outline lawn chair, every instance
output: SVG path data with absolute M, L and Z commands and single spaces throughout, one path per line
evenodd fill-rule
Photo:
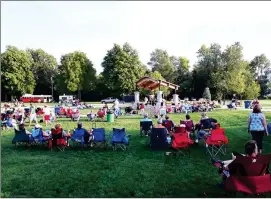
M 185 132 L 183 133 L 176 133 L 172 135 L 173 139 L 172 140 L 172 148 L 176 149 L 177 151 L 177 155 L 181 155 L 190 157 L 190 151 L 189 146 L 193 144 L 193 142 L 189 137 L 189 133 Z
M 166 128 L 152 128 L 152 130 L 150 138 L 150 145 L 151 149 L 156 150 L 163 150 L 168 148 L 167 130 Z
M 214 129 L 211 131 L 211 135 L 205 139 L 206 152 L 209 153 L 210 156 L 214 158 L 215 157 L 219 154 L 226 155 L 226 151 L 228 142 L 228 139 L 225 134 L 225 130 L 222 128 L 218 129 Z
M 187 130 L 190 134 L 191 135 L 192 133 L 194 137 L 195 135 L 195 133 L 194 124 L 192 120 L 186 121 L 182 120 L 181 119 L 180 124 L 184 124 L 186 128 L 186 132 Z
M 175 134 L 182 133 L 186 133 L 186 127 L 180 126 L 175 126 L 174 128 L 174 132 Z
M 73 132 L 73 133 L 70 139 L 72 141 L 72 145 L 73 147 L 77 147 L 80 146 L 82 148 L 89 143 L 89 136 L 86 136 L 85 133 L 84 129 L 75 129 Z
M 32 143 L 33 139 L 31 135 L 26 134 L 26 130 L 25 129 L 21 130 L 14 129 L 15 131 L 15 136 L 12 141 L 12 144 L 15 144 L 16 148 L 17 146 L 26 145 L 24 146 L 29 145 Z
M 147 136 L 151 133 L 152 125 L 153 127 L 153 122 L 151 121 L 140 121 L 140 136 L 143 136 L 143 133 L 146 137 Z
M 113 131 L 114 132 L 110 133 L 111 137 L 111 141 L 112 147 L 114 151 L 118 149 L 119 148 L 123 150 L 127 150 L 127 148 L 129 144 L 129 137 L 132 135 L 126 135 L 125 128 L 120 129 L 114 128 L 113 127 Z
M 48 144 L 51 146 L 51 150 L 52 150 L 54 146 L 55 147 L 61 151 L 63 151 L 67 148 L 68 144 L 66 138 L 65 138 L 63 133 L 63 129 L 52 129 L 52 141 L 51 139 L 52 144 Z
M 92 128 L 92 139 L 93 147 L 96 148 L 101 148 L 105 149 L 107 146 L 107 137 L 106 139 L 105 129 L 103 128 L 96 128 L 96 125 L 95 128 Z
M 173 126 L 173 122 L 170 120 L 166 120 L 168 121 L 163 121 L 162 125 L 166 128 L 169 133 L 172 133 L 174 127 Z
M 234 174 L 231 173 L 230 177 L 225 179 L 224 184 L 225 184 L 224 188 L 226 192 L 241 192 L 247 194 L 257 194 L 270 193 L 270 197 L 271 195 L 271 178 L 269 170 L 270 160 L 270 154 L 258 157 L 254 163 L 251 163 L 252 159 L 251 158 L 243 157 L 241 156 L 236 158 L 236 160 L 231 164 L 235 164 L 237 173 L 236 171 Z
M 32 134 L 33 140 L 32 144 L 37 145 L 42 145 L 47 143 L 48 144 L 50 139 L 52 138 L 48 137 L 48 139 L 45 139 L 44 135 L 43 137 L 43 132 L 42 128 L 33 128 L 32 130 Z
M 79 121 L 81 116 L 80 113 L 80 111 L 76 109 L 77 110 L 72 110 L 72 114 L 71 117 L 72 121 Z

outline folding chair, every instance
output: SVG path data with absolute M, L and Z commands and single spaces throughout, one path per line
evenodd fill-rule
M 189 137 L 189 135 L 186 131 L 185 133 L 176 133 L 171 136 L 173 136 L 172 143 L 172 148 L 176 149 L 177 151 L 177 155 L 181 155 L 190 157 L 190 151 L 189 146 L 194 143 L 193 142 Z
M 125 128 L 120 129 L 114 128 L 113 127 L 113 131 L 111 134 L 110 132 L 111 140 L 112 147 L 114 151 L 118 149 L 119 148 L 123 150 L 127 150 L 127 148 L 129 144 L 129 137 L 132 135 L 126 135 Z
M 53 147 L 55 147 L 61 151 L 63 151 L 67 148 L 68 144 L 68 143 L 63 134 L 63 129 L 52 129 L 52 138 L 51 142 L 53 143 L 49 144 L 49 145 L 53 146 L 51 148 L 52 151 Z
M 73 132 L 73 133 L 70 139 L 72 143 L 73 148 L 74 147 L 79 147 L 79 145 L 82 149 L 86 143 L 87 145 L 88 143 L 88 139 L 86 138 L 84 129 L 75 129 Z
M 23 145 L 25 146 L 32 143 L 33 141 L 33 139 L 31 135 L 27 135 L 26 132 L 25 128 L 24 130 L 20 130 L 14 129 L 15 131 L 15 136 L 12 141 L 12 144 L 15 144 L 16 148 L 17 146 L 21 146 Z
M 150 146 L 152 150 L 163 150 L 168 148 L 167 130 L 166 128 L 165 128 L 152 128 L 152 130 L 150 138 Z
M 151 121 L 140 121 L 140 136 L 144 136 L 143 135 L 147 136 L 151 133 L 152 125 L 153 127 L 153 122 Z
M 168 121 L 163 121 L 162 124 L 167 130 L 169 133 L 172 133 L 173 131 L 174 126 L 173 128 L 173 122 L 170 120 L 166 120 Z
M 42 128 L 34 129 L 36 128 L 32 129 L 32 134 L 33 140 L 32 144 L 38 146 L 38 145 L 42 145 L 47 143 L 48 145 L 48 143 L 51 138 L 49 136 L 48 139 L 45 139 L 44 135 L 43 137 L 43 132 Z
M 101 148 L 105 149 L 107 146 L 107 140 L 105 132 L 105 129 L 103 128 L 96 128 L 96 125 L 95 128 L 92 128 L 92 138 L 93 148 Z
M 219 154 L 226 155 L 227 146 L 228 142 L 228 139 L 225 134 L 225 130 L 222 128 L 218 129 L 214 129 L 211 131 L 211 135 L 205 139 L 204 138 L 206 145 L 205 143 L 206 148 L 206 152 L 212 157 L 216 157 Z
M 254 163 L 251 163 L 252 159 L 248 157 L 237 157 L 235 161 L 230 164 L 235 164 L 237 172 L 233 173 L 231 173 L 230 177 L 226 178 L 224 181 L 225 187 L 224 185 L 224 190 L 227 192 L 241 192 L 247 194 L 257 194 L 270 193 L 270 197 L 271 195 L 271 177 L 269 169 L 270 161 L 270 154 L 258 157 Z
M 195 135 L 195 133 L 194 124 L 192 120 L 186 121 L 182 120 L 181 119 L 180 124 L 184 124 L 186 128 L 186 132 L 187 130 L 190 134 L 191 135 L 192 133 L 194 137 Z
M 186 127 L 179 126 L 175 126 L 174 129 L 174 134 L 182 133 L 186 133 Z

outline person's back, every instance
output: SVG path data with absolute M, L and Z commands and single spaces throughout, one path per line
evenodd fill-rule
M 251 122 L 250 120 L 250 125 L 249 127 L 250 131 L 264 131 L 263 121 L 264 117 L 263 113 L 251 113 L 250 116 L 249 115 Z

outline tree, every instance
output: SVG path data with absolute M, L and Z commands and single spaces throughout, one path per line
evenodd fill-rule
M 211 100 L 211 95 L 210 91 L 208 87 L 206 87 L 203 93 L 203 98 L 206 99 Z
M 85 53 L 78 51 L 76 51 L 62 56 L 61 59 L 61 64 L 59 67 L 59 73 L 58 78 L 61 80 L 58 83 L 59 87 L 63 86 L 63 82 L 64 83 L 65 87 L 68 91 L 73 92 L 78 91 L 78 97 L 80 100 L 81 96 L 81 91 L 84 90 L 89 90 L 92 86 L 94 89 L 95 81 L 95 74 L 96 72 L 91 61 L 88 59 Z
M 167 52 L 163 50 L 159 49 L 155 49 L 155 51 L 151 53 L 151 57 L 149 62 L 148 63 L 149 66 L 151 66 L 153 72 L 156 71 L 158 71 L 166 80 L 167 81 L 172 82 L 174 79 L 174 70 L 175 72 L 174 66 Z
M 137 51 L 131 47 L 127 42 L 122 47 L 116 44 L 114 44 L 113 48 L 107 52 L 102 63 L 103 70 L 102 75 L 106 81 L 105 80 L 105 84 L 111 94 L 117 97 L 123 94 L 130 94 L 136 90 L 136 86 L 135 82 L 144 75 L 144 67 L 140 61 L 138 55 Z
M 265 71 L 270 67 L 270 62 L 267 57 L 263 54 L 260 55 L 255 57 L 250 63 L 250 70 L 254 75 L 255 78 L 258 78 L 258 80 L 260 79 L 263 74 L 264 76 Z
M 7 48 L 5 52 L 1 54 L 1 80 L 2 90 L 5 94 L 5 99 L 7 99 L 7 95 L 15 96 L 19 96 L 24 94 L 27 93 L 32 94 L 35 86 L 35 82 L 31 68 L 32 64 L 33 64 L 31 56 L 28 52 L 19 49 L 13 46 L 7 46 Z
M 57 63 L 56 58 L 42 50 L 43 49 L 27 49 L 27 51 L 31 54 L 33 61 L 33 65 L 32 63 L 31 69 L 33 73 L 36 84 L 34 91 L 35 94 L 46 94 L 51 93 L 52 89 L 52 85 L 57 73 Z
M 217 98 L 220 94 L 220 88 L 216 87 L 219 83 L 219 78 L 218 78 L 213 75 L 213 77 L 212 78 L 212 74 L 218 74 L 222 71 L 224 70 L 223 65 L 221 46 L 215 43 L 210 45 L 210 47 L 208 47 L 204 45 L 203 44 L 199 50 L 198 49 L 197 56 L 198 60 L 194 68 L 193 75 L 195 88 L 194 89 L 194 94 L 198 97 L 200 96 L 199 95 L 205 87 L 209 87 L 210 88 L 210 92 Z
M 245 86 L 246 84 L 243 95 L 244 97 L 244 99 L 253 99 L 257 98 L 260 94 L 261 89 L 260 86 L 257 81 L 253 79 L 253 75 L 254 76 L 248 69 L 245 73 Z

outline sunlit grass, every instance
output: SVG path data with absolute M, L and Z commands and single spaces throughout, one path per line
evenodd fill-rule
M 128 133 L 132 134 L 131 141 L 128 151 L 112 151 L 110 148 L 105 151 L 98 151 L 90 149 L 83 150 L 77 149 L 69 149 L 63 152 L 51 151 L 45 148 L 35 148 L 27 149 L 21 148 L 17 149 L 10 143 L 15 133 L 12 131 L 2 131 L 2 197 L 206 197 L 221 197 L 225 196 L 223 191 L 216 188 L 215 184 L 221 180 L 217 173 L 217 169 L 210 164 L 210 160 L 206 153 L 202 143 L 198 146 L 192 146 L 191 151 L 191 158 L 181 157 L 177 159 L 170 159 L 168 162 L 164 157 L 165 150 L 156 152 L 150 150 L 146 145 L 146 137 L 140 138 L 139 133 L 139 121 L 142 116 L 122 116 L 113 123 L 99 122 L 96 123 L 97 127 L 104 127 L 107 133 L 111 132 L 113 127 L 125 127 Z M 234 111 L 222 110 L 208 113 L 208 115 L 217 119 L 226 130 L 229 141 L 228 154 L 222 159 L 228 159 L 232 150 L 243 152 L 245 142 L 251 138 L 247 131 L 247 121 L 248 111 Z M 68 119 L 59 119 L 65 130 L 76 128 L 76 122 L 72 122 Z M 265 152 L 271 152 L 271 141 L 270 137 L 265 137 L 264 146 Z M 184 119 L 184 115 L 171 114 L 170 116 L 177 125 L 180 119 Z M 90 129 L 93 123 L 89 122 L 84 118 L 83 123 L 85 128 Z M 197 122 L 200 117 L 200 112 L 191 114 L 193 120 Z M 266 113 L 269 122 L 271 118 L 271 113 Z

